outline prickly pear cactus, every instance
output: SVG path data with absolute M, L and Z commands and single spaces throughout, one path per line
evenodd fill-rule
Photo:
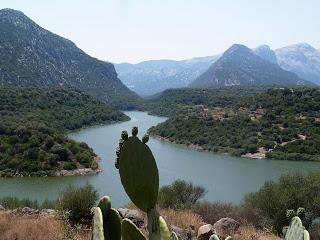
M 210 236 L 209 240 L 220 240 L 218 236 L 215 234 L 214 234 Z
M 102 240 L 106 239 L 104 237 L 103 220 L 103 216 L 100 208 L 98 207 L 96 207 L 94 211 L 93 223 L 92 240 Z
M 308 231 L 306 231 L 304 227 L 300 218 L 296 216 L 295 218 L 294 216 L 289 227 L 287 230 L 285 237 L 285 240 L 308 240 L 310 239 Z
M 133 136 L 132 136 L 125 140 L 121 148 L 119 160 L 119 171 L 121 179 L 122 184 L 126 192 L 131 200 L 137 207 L 146 212 L 150 210 L 155 207 L 157 200 L 159 188 L 159 178 L 157 166 L 153 155 L 150 149 L 145 143 L 141 142 L 139 138 L 134 135 L 138 130 L 134 128 L 132 132 L 133 132 Z
M 178 240 L 178 237 L 176 233 L 174 232 L 172 232 L 170 236 L 170 240 Z
M 137 136 L 139 128 L 135 127 L 132 130 L 132 136 L 128 138 L 128 134 L 125 130 L 121 134 L 121 138 L 116 153 L 117 157 L 115 162 L 115 166 L 119 171 L 122 184 L 131 201 L 139 208 L 143 211 L 147 212 L 148 220 L 147 228 L 149 240 L 178 240 L 176 233 L 171 234 L 165 221 L 159 214 L 156 209 L 156 205 L 159 188 L 159 176 L 157 166 L 153 154 L 146 144 L 150 138 L 146 134 L 141 141 Z M 121 220 L 118 211 L 112 208 L 109 197 L 105 196 L 100 201 L 95 210 L 93 228 L 93 240 L 146 240 L 145 236 L 133 222 L 128 219 Z
M 122 222 L 121 233 L 122 231 L 122 240 L 146 240 L 146 238 L 139 228 L 130 220 L 128 219 L 124 219 Z
M 117 210 L 112 208 L 111 209 L 111 204 L 109 196 L 105 196 L 100 199 L 100 200 L 97 207 L 95 209 L 94 221 L 94 231 L 96 230 L 95 229 L 99 229 L 99 233 L 101 228 L 102 229 L 104 239 L 99 236 L 93 237 L 93 240 L 101 240 L 105 239 L 116 240 L 121 240 L 121 218 Z M 99 211 L 101 212 L 102 216 L 102 222 L 99 221 Z M 96 213 L 97 215 L 97 220 L 96 217 Z

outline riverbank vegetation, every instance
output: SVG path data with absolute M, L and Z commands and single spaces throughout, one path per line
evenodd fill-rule
M 43 89 L 27 87 L 0 87 L 0 94 L 0 176 L 19 176 L 30 175 L 34 176 L 53 175 L 61 169 L 70 170 L 77 168 L 98 168 L 96 156 L 91 148 L 86 143 L 79 143 L 68 138 L 65 134 L 69 131 L 96 124 L 105 124 L 120 121 L 128 120 L 128 117 L 122 113 L 109 107 L 95 99 L 75 89 L 65 89 L 61 88 L 51 89 Z
M 149 106 L 152 113 L 162 115 L 169 116 L 168 120 L 150 129 L 150 133 L 173 142 L 190 146 L 196 148 L 215 152 L 228 153 L 233 155 L 260 158 L 268 158 L 305 161 L 320 161 L 320 88 L 279 88 L 233 87 L 215 89 L 201 90 L 185 89 L 165 91 L 163 94 L 152 100 Z
M 257 236 L 266 237 L 260 239 L 278 239 L 277 235 L 281 236 L 283 227 L 288 225 L 289 221 L 285 214 L 288 209 L 297 209 L 302 206 L 305 210 L 305 214 L 301 217 L 304 225 L 311 234 L 317 234 L 320 228 L 319 220 L 320 212 L 319 206 L 320 178 L 320 173 L 312 173 L 303 175 L 296 174 L 292 175 L 284 175 L 277 181 L 268 181 L 256 192 L 247 194 L 240 204 L 236 204 L 217 202 L 210 202 L 202 200 L 206 192 L 204 188 L 182 180 L 178 180 L 169 185 L 165 185 L 160 189 L 158 201 L 158 205 L 160 213 L 166 220 L 169 225 L 183 229 L 190 229 L 190 225 L 195 232 L 201 226 L 206 223 L 213 224 L 222 218 L 231 218 L 239 222 L 240 226 L 238 234 L 234 239 L 245 239 L 244 236 L 248 237 Z M 71 187 L 66 189 L 56 201 L 46 201 L 39 205 L 36 201 L 24 200 L 19 200 L 17 205 L 17 198 L 5 198 L 0 200 L 0 204 L 7 209 L 27 206 L 33 208 L 52 208 L 59 212 L 59 221 L 62 226 L 68 226 L 74 232 L 80 233 L 82 228 L 89 230 L 92 217 L 92 207 L 96 205 L 98 197 L 96 190 L 90 184 L 79 188 Z M 136 210 L 138 209 L 131 204 L 127 206 Z M 3 226 L 0 219 L 0 230 Z M 144 216 L 144 213 L 139 213 Z

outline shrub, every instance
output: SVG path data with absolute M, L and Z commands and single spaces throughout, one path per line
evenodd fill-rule
M 70 215 L 69 218 L 71 222 L 75 222 L 86 223 L 90 222 L 92 218 L 92 214 L 91 209 L 95 204 L 98 198 L 98 194 L 92 185 L 87 184 L 85 186 L 77 188 L 73 186 L 69 186 L 62 194 L 59 200 L 59 208 L 65 211 L 68 211 Z
M 168 208 L 179 209 L 189 208 L 205 195 L 206 191 L 204 187 L 198 186 L 194 186 L 190 181 L 189 183 L 185 181 L 181 180 L 175 180 L 171 185 L 167 185 L 160 188 L 158 199 L 158 203 L 160 207 L 164 208 Z
M 286 175 L 281 177 L 278 182 L 269 181 L 265 183 L 263 187 L 257 192 L 249 194 L 245 197 L 244 204 L 247 208 L 259 208 L 264 216 L 272 220 L 272 223 L 278 232 L 281 232 L 283 226 L 288 225 L 289 221 L 286 217 L 286 209 L 295 209 L 302 207 L 306 209 L 306 215 L 309 216 L 308 219 L 304 219 L 304 225 L 308 227 L 312 219 L 320 215 L 320 173 L 311 173 L 307 175 L 296 174 L 294 175 Z
M 26 198 L 22 199 L 20 199 L 16 197 L 5 197 L 0 199 L 0 205 L 1 205 L 5 208 L 9 209 L 13 209 L 25 207 L 29 207 L 31 208 L 38 209 L 39 207 L 38 203 L 36 200 L 34 201 Z
M 76 163 L 72 162 L 66 162 L 65 164 L 64 162 L 63 169 L 66 170 L 72 170 L 77 168 L 77 167 Z

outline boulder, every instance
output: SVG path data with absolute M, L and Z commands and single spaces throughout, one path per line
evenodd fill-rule
M 215 233 L 214 227 L 210 224 L 208 224 L 201 226 L 198 230 L 197 239 L 200 240 L 209 240 L 210 236 Z
M 215 223 L 213 227 L 214 227 L 216 233 L 220 236 L 225 237 L 235 234 L 238 230 L 240 226 L 240 223 L 235 220 L 231 218 L 222 218 Z
M 42 209 L 40 213 L 40 215 L 45 216 L 52 216 L 56 215 L 56 211 L 53 209 Z
M 143 227 L 144 223 L 144 218 L 143 214 L 139 211 L 135 209 L 134 209 L 121 208 L 117 209 L 119 213 L 122 218 L 127 218 L 134 222 L 136 226 L 140 228 Z
M 14 214 L 25 215 L 32 215 L 39 214 L 39 210 L 37 209 L 33 209 L 29 207 L 22 207 L 24 208 L 19 208 L 12 210 L 13 215 Z
M 176 233 L 178 237 L 179 240 L 192 240 L 194 235 L 195 235 L 194 231 L 191 228 L 187 229 L 183 229 L 173 225 L 171 225 L 171 231 Z

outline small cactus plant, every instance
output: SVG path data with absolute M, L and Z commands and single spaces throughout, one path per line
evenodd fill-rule
M 285 236 L 285 240 L 310 240 L 310 237 L 308 231 L 306 230 L 305 229 L 300 218 L 296 216 L 294 217 L 293 217 L 289 227 L 286 229 Z
M 128 137 L 127 131 L 122 131 L 118 147 L 116 150 L 116 157 L 115 166 L 119 171 L 122 184 L 126 192 L 131 200 L 138 208 L 147 213 L 148 219 L 147 229 L 148 231 L 148 236 L 150 240 L 178 240 L 177 236 L 174 232 L 170 234 L 167 224 L 157 211 L 156 206 L 159 189 L 159 174 L 155 159 L 150 149 L 146 144 L 150 137 L 145 134 L 141 141 L 137 136 L 138 132 L 138 127 L 133 127 L 132 132 L 132 136 Z M 93 228 L 93 240 L 144 240 L 148 239 L 144 235 L 134 223 L 126 218 L 121 221 L 119 214 L 116 209 L 111 208 L 111 203 L 109 197 L 105 196 L 100 201 L 98 205 L 95 209 Z
M 217 234 L 214 234 L 210 236 L 209 240 L 220 240 L 220 239 Z M 227 236 L 229 237 L 225 238 L 225 240 L 230 240 L 233 238 L 231 236 Z

